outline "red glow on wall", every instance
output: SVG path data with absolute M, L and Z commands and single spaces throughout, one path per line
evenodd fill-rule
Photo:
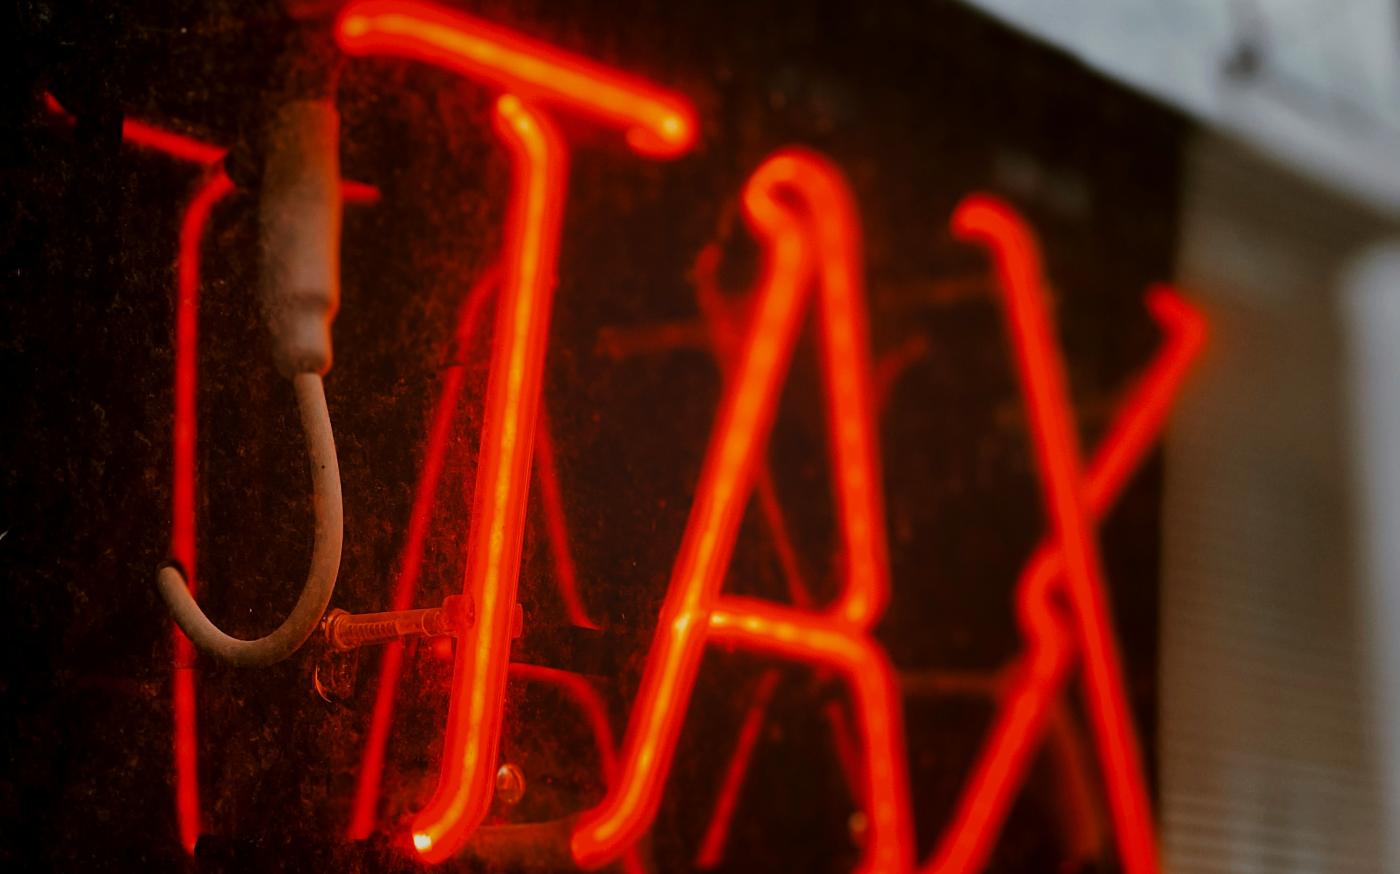
M 507 236 L 507 253 L 487 395 L 468 554 L 467 587 L 478 607 L 478 624 L 458 648 L 442 770 L 434 796 L 414 822 L 414 846 L 429 860 L 446 859 L 462 847 L 484 817 L 490 801 L 515 598 L 531 453 L 539 407 L 539 384 L 544 358 L 558 233 L 564 201 L 567 154 L 550 123 L 532 104 L 557 105 L 624 128 L 632 148 L 646 154 L 675 155 L 689 148 L 696 130 L 689 104 L 636 79 L 470 17 L 423 4 L 372 0 L 346 6 L 336 24 L 340 46 L 352 54 L 392 54 L 437 65 L 510 90 L 497 104 L 497 129 L 512 154 L 515 179 Z M 552 496 L 546 496 L 548 525 L 562 532 L 563 518 L 550 512 Z M 585 620 L 575 594 L 569 602 Z
M 422 568 L 424 548 L 459 400 L 465 383 L 467 369 L 460 364 L 447 368 L 432 417 L 422 465 L 411 509 L 390 609 L 397 611 L 412 609 Z M 380 783 L 404 654 L 403 641 L 388 643 L 381 661 L 380 673 L 351 809 L 351 819 L 347 834 L 353 841 L 368 838 L 376 827 Z M 486 270 L 463 298 L 450 351 L 453 362 L 463 362 L 485 309 L 500 280 L 500 270 L 494 266 Z

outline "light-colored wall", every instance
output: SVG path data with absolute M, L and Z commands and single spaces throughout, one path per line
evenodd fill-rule
M 1334 186 L 1351 197 L 1400 216 L 1400 44 L 1400 5 L 1391 0 L 962 0 L 1008 24 L 1073 55 L 1105 75 L 1175 107 L 1213 129 L 1229 133 L 1276 157 L 1283 165 Z M 1253 64 L 1241 64 L 1241 51 L 1248 46 Z
M 1348 200 L 1325 192 L 1227 139 L 1205 134 L 1188 147 L 1177 279 L 1203 304 L 1213 327 L 1208 354 L 1174 417 L 1167 446 L 1162 597 L 1160 780 L 1164 869 L 1175 874 L 1282 874 L 1400 872 L 1400 855 L 1385 843 L 1395 810 L 1387 811 L 1400 724 L 1385 705 L 1381 688 L 1400 674 L 1399 649 L 1379 650 L 1368 628 L 1400 626 L 1397 599 L 1376 598 L 1400 562 L 1378 567 L 1367 559 L 1366 531 L 1388 543 L 1391 560 L 1400 536 L 1400 326 L 1400 280 L 1386 290 L 1372 277 L 1369 312 L 1388 320 L 1359 326 L 1353 314 L 1358 268 L 1394 229 Z M 1355 365 L 1358 349 L 1388 343 L 1389 352 L 1360 380 Z M 1391 471 L 1383 497 L 1371 500 L 1355 485 L 1375 476 L 1379 465 Z M 1368 408 L 1384 410 L 1366 453 L 1356 451 Z

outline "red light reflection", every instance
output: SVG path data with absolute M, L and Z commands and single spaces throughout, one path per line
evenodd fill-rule
M 196 592 L 196 473 L 198 297 L 200 268 L 200 246 L 206 225 L 216 204 L 233 191 L 233 185 L 220 168 L 209 171 L 185 210 L 180 229 L 175 310 L 175 360 L 171 556 L 180 564 L 192 593 Z M 183 846 L 192 853 L 200 831 L 200 804 L 197 761 L 198 746 L 196 685 L 194 673 L 195 651 L 189 640 L 176 626 L 172 626 L 174 653 L 173 702 L 177 824 Z

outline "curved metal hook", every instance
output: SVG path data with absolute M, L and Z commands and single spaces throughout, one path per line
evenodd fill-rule
M 182 570 L 169 563 L 158 570 L 157 585 L 177 625 L 198 649 L 227 663 L 251 667 L 270 665 L 291 655 L 312 635 L 330 603 L 337 578 L 343 538 L 343 511 L 340 478 L 332 430 L 321 377 L 315 373 L 299 373 L 293 379 L 311 466 L 315 528 L 313 553 L 306 583 L 294 608 L 278 628 L 255 641 L 235 638 L 215 627 L 193 598 Z

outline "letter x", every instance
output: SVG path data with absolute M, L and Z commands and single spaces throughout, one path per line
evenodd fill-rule
M 498 751 L 527 497 L 567 180 L 567 148 L 539 106 L 553 105 L 623 129 L 633 150 L 648 156 L 674 156 L 689 149 L 696 127 L 688 104 L 638 80 L 487 23 L 430 5 L 394 0 L 365 0 L 343 8 L 335 29 L 341 48 L 353 54 L 389 54 L 431 63 L 507 90 L 496 103 L 496 131 L 511 156 L 513 177 L 472 514 L 464 586 L 477 605 L 477 624 L 457 647 L 441 773 L 435 794 L 413 822 L 414 845 L 429 862 L 447 859 L 460 850 L 488 812 Z

